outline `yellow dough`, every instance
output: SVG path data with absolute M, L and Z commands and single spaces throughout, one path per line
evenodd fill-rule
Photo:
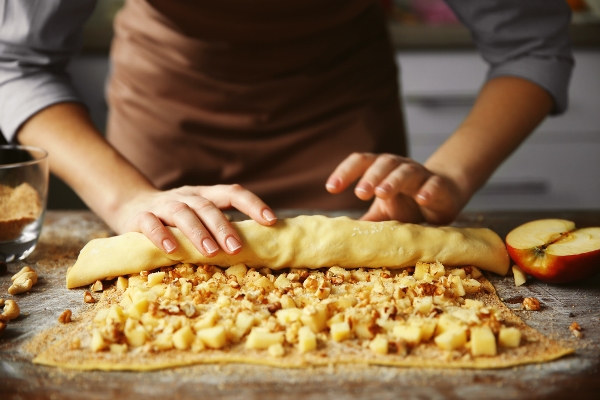
M 331 218 L 323 216 L 300 216 L 295 218 L 279 220 L 274 226 L 263 226 L 252 220 L 232 223 L 242 238 L 243 248 L 241 252 L 232 256 L 222 251 L 210 258 L 202 255 L 178 229 L 171 228 L 178 243 L 178 250 L 171 254 L 166 254 L 156 247 L 142 233 L 129 233 L 113 237 L 92 240 L 82 250 L 77 261 L 67 274 L 67 287 L 72 288 L 89 284 L 101 279 L 137 273 L 183 262 L 198 264 L 209 264 L 224 267 L 242 263 L 250 267 L 267 267 L 275 270 L 285 268 L 318 268 L 330 266 L 338 266 L 346 268 L 369 267 L 405 268 L 415 266 L 417 261 L 428 262 L 438 261 L 449 267 L 471 265 L 503 275 L 507 273 L 509 266 L 509 258 L 502 239 L 491 230 L 479 228 L 430 227 L 393 221 L 378 222 L 358 221 L 345 217 Z

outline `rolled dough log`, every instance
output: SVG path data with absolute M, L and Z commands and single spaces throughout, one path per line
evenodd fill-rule
M 509 257 L 502 239 L 491 230 L 479 228 L 430 227 L 393 221 L 378 222 L 358 221 L 345 217 L 331 218 L 323 216 L 301 216 L 282 220 L 267 228 L 251 220 L 232 223 L 241 236 L 243 243 L 242 251 L 234 256 L 221 251 L 214 257 L 203 256 L 177 228 L 171 228 L 178 243 L 177 252 L 166 254 L 152 244 L 143 234 L 134 232 L 112 237 L 92 240 L 82 249 L 76 262 L 69 270 L 67 276 L 67 287 L 72 288 L 89 284 L 101 279 L 146 271 L 183 262 L 217 265 L 223 267 L 243 263 L 250 267 L 268 267 L 272 269 L 293 268 L 317 268 L 329 266 L 338 266 L 348 268 L 366 267 L 373 268 L 401 268 L 415 266 L 417 261 L 430 262 L 439 261 L 449 267 L 465 265 L 473 265 L 485 270 L 505 275 L 509 267 Z

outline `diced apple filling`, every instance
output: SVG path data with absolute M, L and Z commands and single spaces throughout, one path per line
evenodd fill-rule
M 225 330 L 223 326 L 213 326 L 215 327 L 206 328 L 198 330 L 196 334 L 204 344 L 208 347 L 215 349 L 219 349 L 225 346 L 226 342 L 226 334 Z
M 411 346 L 415 346 L 419 344 L 421 340 L 421 330 L 419 326 L 415 326 L 397 325 L 393 330 L 393 335 L 399 339 L 401 339 Z
M 383 355 L 388 354 L 388 350 L 389 342 L 386 336 L 384 335 L 378 334 L 369 344 L 369 348 L 372 352 L 376 354 Z
M 414 274 L 414 278 L 418 280 L 422 280 L 424 277 L 426 273 L 429 273 L 429 264 L 427 263 L 421 262 L 417 262 L 415 268 Z
M 285 355 L 285 350 L 282 344 L 281 343 L 277 343 L 269 346 L 267 350 L 269 354 L 273 357 L 281 357 Z
M 466 331 L 461 329 L 450 329 L 439 335 L 435 337 L 434 341 L 439 348 L 446 350 L 452 350 L 457 349 L 462 347 L 466 344 L 467 340 Z
M 285 272 L 248 268 L 242 263 L 225 269 L 187 264 L 164 268 L 157 272 L 117 279 L 116 287 L 124 292 L 119 303 L 99 310 L 93 320 L 90 347 L 93 351 L 125 352 L 142 347 L 137 351 L 203 351 L 207 348 L 219 349 L 242 342 L 247 349 L 265 350 L 273 357 L 283 357 L 291 346 L 302 355 L 317 349 L 318 340 L 357 342 L 377 355 L 386 355 L 391 342 L 405 349 L 432 341 L 441 349 L 470 351 L 475 357 L 495 355 L 497 345 L 508 348 L 520 346 L 521 334 L 517 328 L 501 327 L 497 340 L 491 329 L 483 324 L 497 310 L 467 296 L 481 291 L 480 271 L 473 266 L 452 269 L 436 263 L 417 263 L 414 272 L 405 271 L 330 268 L 326 271 L 296 270 Z M 394 351 L 397 356 L 404 352 Z
M 94 330 L 92 334 L 92 337 L 90 345 L 91 350 L 96 352 L 99 351 L 103 350 L 108 347 L 109 343 L 105 341 L 103 337 L 100 332 L 101 331 L 95 330 Z
M 496 339 L 491 329 L 487 326 L 483 326 L 479 327 L 473 327 L 470 329 L 471 343 L 471 354 L 474 356 L 493 356 L 497 354 L 496 343 Z
M 512 265 L 512 270 L 514 278 L 515 286 L 520 286 L 527 282 L 527 277 L 525 273 L 518 266 L 514 265 L 513 267 Z
M 521 333 L 519 329 L 512 327 L 502 327 L 499 332 L 498 339 L 498 344 L 503 347 L 511 348 L 515 348 L 520 345 L 521 337 Z
M 310 327 L 314 331 L 312 332 L 318 333 L 324 330 L 327 326 L 327 307 L 320 305 L 317 306 L 304 308 L 300 319 L 303 324 Z
M 241 285 L 243 282 L 247 272 L 247 267 L 243 263 L 239 263 L 230 267 L 225 270 L 225 273 L 227 277 L 234 275 L 236 277 L 237 283 Z
M 345 322 L 339 322 L 331 325 L 330 330 L 331 336 L 334 341 L 339 342 L 346 340 L 350 338 L 352 332 L 348 323 L 349 322 L 343 321 Z
M 121 276 L 117 278 L 117 282 L 116 283 L 117 289 L 125 291 L 128 287 L 129 283 L 127 278 Z
M 218 318 L 218 313 L 216 309 L 212 309 L 206 313 L 203 317 L 195 322 L 193 326 L 196 331 L 212 327 L 215 325 Z
M 177 349 L 181 350 L 185 350 L 189 348 L 195 340 L 196 336 L 190 327 L 191 326 L 185 326 L 177 330 L 173 335 L 173 344 Z
M 148 274 L 147 287 L 152 287 L 161 283 L 162 283 L 165 276 L 165 272 L 161 271 L 157 272 Z
M 415 298 L 413 301 L 413 306 L 417 311 L 423 315 L 427 315 L 431 312 L 433 305 L 433 298 L 431 297 L 422 297 L 420 298 Z
M 312 329 L 306 326 L 302 326 L 298 331 L 298 348 L 301 353 L 306 353 L 315 350 L 317 346 L 316 336 Z
M 281 332 L 271 332 L 267 329 L 259 327 L 254 327 L 250 332 L 246 340 L 245 348 L 254 349 L 266 349 L 270 346 L 276 344 L 282 344 L 284 340 L 284 334 Z

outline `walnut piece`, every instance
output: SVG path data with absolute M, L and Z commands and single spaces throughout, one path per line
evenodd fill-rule
M 541 307 L 540 308 L 540 303 L 538 299 L 532 297 L 528 297 L 523 300 L 523 306 L 526 310 L 533 311 L 539 311 Z
M 95 303 L 96 301 L 92 294 L 88 291 L 87 290 L 84 294 L 84 302 L 87 303 Z
M 582 329 L 577 322 L 574 321 L 569 327 L 569 329 L 576 338 L 582 338 L 583 334 L 581 332 Z
M 63 311 L 58 318 L 58 321 L 63 324 L 71 322 L 71 318 L 72 314 L 71 310 L 67 309 Z

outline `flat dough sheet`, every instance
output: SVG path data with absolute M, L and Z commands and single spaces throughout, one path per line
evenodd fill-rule
M 209 259 L 201 255 L 178 230 L 173 230 L 180 245 L 176 254 L 165 255 L 142 235 L 133 233 L 106 239 L 96 239 L 86 245 L 66 278 L 68 288 L 86 285 L 103 278 L 131 275 L 175 265 L 194 265 L 195 271 L 207 264 L 225 267 L 242 263 L 251 268 L 266 268 L 273 272 L 272 283 L 284 268 L 308 268 L 311 275 L 333 282 L 330 272 L 337 266 L 348 268 L 372 268 L 368 274 L 386 274 L 388 295 L 402 285 L 402 280 L 389 281 L 391 275 L 407 280 L 413 279 L 412 273 L 397 268 L 413 267 L 419 262 L 440 263 L 449 268 L 472 265 L 504 275 L 510 263 L 503 241 L 491 230 L 447 227 L 437 228 L 394 222 L 374 222 L 358 221 L 343 217 L 303 216 L 279 221 L 274 227 L 264 227 L 253 221 L 234 223 L 244 242 L 244 250 L 233 257 L 222 253 Z M 523 364 L 549 361 L 573 352 L 539 333 L 525 324 L 499 300 L 491 283 L 484 277 L 475 277 L 476 283 L 469 274 L 462 283 L 480 285 L 480 289 L 466 295 L 498 310 L 503 324 L 521 330 L 521 346 L 509 349 L 500 347 L 496 356 L 471 356 L 468 350 L 441 350 L 431 339 L 409 348 L 407 352 L 377 354 L 370 349 L 367 341 L 353 337 L 340 342 L 320 337 L 316 349 L 303 354 L 294 345 L 284 341 L 284 356 L 272 356 L 265 350 L 248 349 L 242 340 L 217 350 L 208 348 L 198 352 L 187 350 L 141 351 L 140 347 L 121 353 L 106 351 L 93 352 L 90 348 L 93 319 L 98 312 L 122 301 L 125 293 L 114 285 L 103 292 L 101 299 L 93 308 L 75 317 L 73 322 L 59 325 L 35 338 L 29 347 L 36 350 L 35 363 L 84 370 L 152 370 L 203 363 L 247 363 L 296 368 L 334 364 L 372 364 L 409 367 L 482 368 L 503 368 Z M 331 295 L 345 285 L 359 299 L 361 282 L 354 280 L 331 286 Z M 214 292 L 202 303 L 213 308 L 224 293 Z M 375 293 L 370 301 L 375 301 L 378 289 L 372 285 L 367 291 Z M 221 289 L 231 292 L 232 288 L 223 279 Z M 265 298 L 275 295 L 272 288 L 263 292 Z M 448 270 L 440 279 L 454 278 Z M 265 309 L 267 303 L 254 302 L 257 307 Z M 269 304 L 277 303 L 278 298 L 268 298 Z M 427 284 L 423 284 L 414 290 L 427 289 Z M 307 290 L 306 280 L 302 286 Z
M 518 328 L 522 334 L 522 343 L 518 348 L 506 349 L 499 348 L 497 356 L 479 357 L 472 357 L 463 352 L 453 352 L 439 349 L 433 342 L 424 343 L 410 350 L 407 355 L 390 354 L 378 355 L 361 345 L 358 339 L 347 340 L 339 343 L 331 341 L 321 342 L 317 350 L 307 353 L 301 354 L 291 345 L 286 345 L 286 355 L 282 357 L 271 357 L 266 350 L 249 350 L 241 343 L 219 350 L 208 349 L 198 353 L 173 349 L 154 353 L 132 352 L 117 354 L 105 351 L 92 353 L 86 346 L 89 342 L 90 333 L 87 329 L 98 310 L 119 302 L 123 292 L 113 286 L 104 292 L 101 300 L 90 310 L 75 318 L 73 323 L 61 324 L 35 337 L 28 347 L 37 349 L 40 353 L 32 362 L 39 364 L 81 370 L 124 370 L 147 371 L 197 364 L 218 363 L 243 363 L 292 368 L 298 368 L 336 364 L 366 364 L 402 367 L 491 369 L 509 367 L 526 364 L 548 362 L 572 353 L 574 349 L 564 347 L 530 327 L 508 309 L 499 299 L 493 286 L 485 277 L 481 277 L 482 289 L 474 298 L 494 307 L 500 311 L 505 324 Z M 76 337 L 81 343 L 81 349 L 71 349 L 70 345 Z

